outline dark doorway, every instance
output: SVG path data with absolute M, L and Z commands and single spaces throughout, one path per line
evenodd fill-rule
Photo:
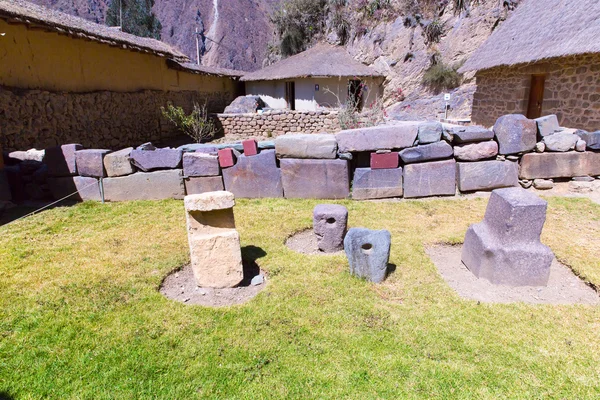
M 285 91 L 285 96 L 288 107 L 291 110 L 295 110 L 295 82 L 291 81 L 293 82 L 286 82 Z
M 544 90 L 545 79 L 545 75 L 532 75 L 531 85 L 530 89 L 528 106 L 527 113 L 527 118 L 532 119 L 541 117 L 542 111 L 543 98 Z
M 358 111 L 362 110 L 363 104 L 363 84 L 361 80 L 350 80 L 348 86 L 348 100 L 349 104 L 348 105 Z

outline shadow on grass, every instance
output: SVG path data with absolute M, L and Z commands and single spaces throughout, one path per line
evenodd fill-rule
M 9 394 L 5 392 L 0 391 L 0 400 L 14 400 L 14 397 L 13 397 Z
M 396 271 L 397 267 L 396 265 L 392 263 L 388 263 L 387 265 L 386 278 L 390 276 L 390 275 Z
M 8 224 L 26 216 L 31 213 L 40 209 L 51 203 L 49 202 L 38 202 L 40 203 L 28 204 L 23 204 L 7 209 L 0 213 L 0 226 Z M 67 199 L 62 201 L 47 208 L 41 211 L 42 213 L 51 209 L 61 207 L 68 207 L 76 205 L 78 202 Z
M 263 257 L 267 254 L 262 248 L 250 245 L 251 246 L 246 246 L 241 249 L 242 253 L 243 265 L 243 281 L 237 286 L 245 287 L 250 286 L 251 282 L 253 278 L 261 273 L 259 265 L 256 262 L 256 260 Z

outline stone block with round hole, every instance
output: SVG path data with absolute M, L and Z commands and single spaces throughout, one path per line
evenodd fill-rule
M 364 228 L 351 228 L 347 233 L 344 242 L 344 247 L 349 263 L 350 273 L 358 277 L 366 279 L 375 283 L 380 283 L 386 278 L 390 253 L 391 243 L 391 235 L 389 231 L 385 230 L 372 230 Z
M 322 204 L 315 207 L 313 213 L 313 228 L 314 232 L 317 237 L 319 251 L 327 252 L 335 252 L 343 249 L 343 242 L 347 229 L 348 211 L 346 207 L 340 205 L 326 204 Z
M 186 211 L 188 238 L 189 242 L 192 268 L 198 286 L 217 288 L 235 287 L 243 280 L 243 272 L 239 234 L 235 228 L 235 221 L 233 211 L 235 201 L 233 193 L 223 191 L 218 191 L 186 196 L 184 202 Z

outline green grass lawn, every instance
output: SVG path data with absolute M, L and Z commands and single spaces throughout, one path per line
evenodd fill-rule
M 431 242 L 461 243 L 468 225 L 482 220 L 487 199 L 389 202 L 338 202 L 350 208 L 350 225 L 392 231 L 391 261 L 398 268 L 382 286 L 350 277 L 344 256 L 310 256 L 293 253 L 282 244 L 288 235 L 312 225 L 312 209 L 317 201 L 269 200 L 239 200 L 235 212 L 243 246 L 259 246 L 266 254 L 257 261 L 270 274 L 267 288 L 247 304 L 218 310 L 186 305 L 165 299 L 157 290 L 164 276 L 189 261 L 182 201 L 107 204 L 89 203 L 55 209 L 0 228 L 0 398 L 113 399 L 163 398 L 167 399 L 342 398 L 354 399 L 457 398 L 557 398 L 600 398 L 600 308 L 591 306 L 489 305 L 461 299 L 442 279 L 423 250 Z M 589 282 L 600 287 L 600 206 L 586 200 L 551 199 L 543 239 L 561 260 Z

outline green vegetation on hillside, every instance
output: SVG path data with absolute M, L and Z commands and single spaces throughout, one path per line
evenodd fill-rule
M 481 303 L 462 299 L 442 279 L 425 252 L 425 245 L 438 242 L 461 243 L 468 225 L 482 220 L 487 201 L 481 198 L 468 200 L 436 200 L 389 202 L 339 202 L 350 209 L 349 225 L 392 231 L 391 261 L 397 270 L 380 286 L 350 276 L 344 255 L 314 256 L 293 253 L 283 243 L 288 235 L 312 225 L 312 208 L 321 201 L 270 199 L 236 201 L 235 216 L 245 253 L 267 253 L 256 261 L 269 275 L 266 289 L 245 305 L 219 309 L 191 306 L 165 299 L 157 290 L 166 274 L 190 261 L 182 201 L 140 202 L 108 204 L 90 203 L 55 209 L 3 227 L 0 243 L 0 397 L 19 399 L 265 399 L 269 398 L 402 399 L 431 398 L 459 399 L 540 398 L 598 399 L 600 392 L 600 307 Z M 542 239 L 560 259 L 588 281 L 600 286 L 600 207 L 587 200 L 549 199 L 548 216 Z
M 112 0 L 107 11 L 106 22 L 108 26 L 122 26 L 122 31 L 131 34 L 142 37 L 148 37 L 160 40 L 162 26 L 159 20 L 153 12 L 154 0 Z M 122 17 L 122 25 L 121 22 L 121 15 Z

